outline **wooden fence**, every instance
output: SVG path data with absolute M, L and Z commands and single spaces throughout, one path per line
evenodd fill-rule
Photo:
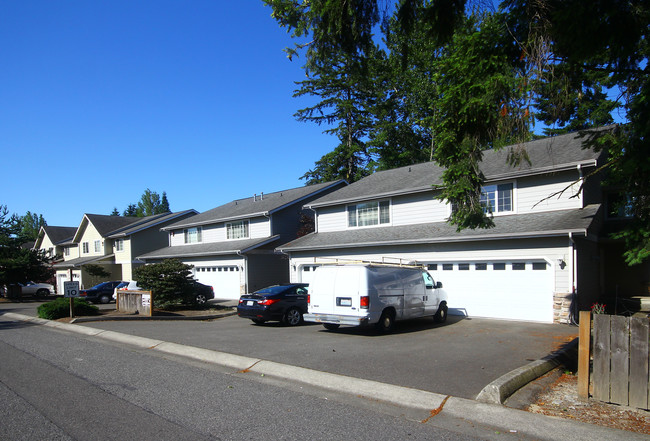
M 592 394 L 593 398 L 602 401 L 643 409 L 649 409 L 650 399 L 650 320 L 646 318 L 615 316 L 604 314 L 594 314 L 593 319 L 593 345 Z M 590 334 L 582 327 L 590 327 L 590 318 L 587 312 L 585 323 L 581 314 L 581 336 Z M 579 368 L 580 383 L 584 384 L 586 374 Z M 587 389 L 589 381 L 587 376 Z M 584 361 L 582 365 L 584 370 Z

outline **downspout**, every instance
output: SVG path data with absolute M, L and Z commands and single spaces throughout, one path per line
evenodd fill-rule
M 571 284 L 573 293 L 577 293 L 577 288 L 576 284 L 577 278 L 577 252 L 576 245 L 572 232 L 569 232 L 568 235 L 571 246 L 571 267 L 572 275 Z
M 583 188 L 583 179 L 584 177 L 582 168 L 582 164 L 578 164 L 577 166 L 577 170 L 579 175 L 579 180 L 581 183 L 581 187 L 579 188 Z M 584 191 L 580 191 L 580 197 L 579 195 L 580 201 L 580 208 L 584 208 Z M 569 237 L 571 238 L 571 232 Z
M 269 236 L 273 236 L 273 229 L 272 216 L 268 213 L 270 212 L 266 212 L 262 214 L 265 217 L 269 220 Z M 250 235 L 250 232 L 249 233 Z
M 307 207 L 307 208 L 314 212 L 314 233 L 317 233 L 318 231 L 317 213 L 317 211 L 310 206 Z
M 242 257 L 243 260 L 242 271 L 244 279 L 244 292 L 242 293 L 241 290 L 241 284 L 240 287 L 240 294 L 248 294 L 248 260 L 247 255 L 243 254 L 240 249 L 235 252 L 238 256 Z M 241 282 L 241 277 L 240 279 L 240 284 Z

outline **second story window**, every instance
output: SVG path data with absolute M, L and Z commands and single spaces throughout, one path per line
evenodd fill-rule
M 513 184 L 511 183 L 505 184 L 484 186 L 481 193 L 480 202 L 483 207 L 484 212 L 489 213 L 513 212 Z
M 82 250 L 83 254 L 88 254 L 89 252 L 89 242 L 83 242 L 82 246 Z
M 115 251 L 123 251 L 124 249 L 124 240 L 122 239 L 117 239 L 115 242 Z
M 70 256 L 70 249 L 69 247 L 65 247 L 64 250 L 64 256 Z
M 390 223 L 390 203 L 387 201 L 377 201 L 347 206 L 348 220 L 348 227 L 360 227 L 377 225 Z
M 202 231 L 201 227 L 196 227 L 192 228 L 189 228 L 184 230 L 184 243 L 188 244 L 193 243 L 198 243 L 202 242 Z
M 239 221 L 237 222 L 232 222 L 226 223 L 226 227 L 227 239 L 243 239 L 249 237 L 249 225 L 248 221 Z
M 94 252 L 98 253 L 101 252 L 101 241 L 99 240 L 95 240 L 94 243 Z

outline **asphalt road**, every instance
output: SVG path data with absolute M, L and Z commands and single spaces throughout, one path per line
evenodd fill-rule
M 162 340 L 339 374 L 424 390 L 457 397 L 474 399 L 485 386 L 503 374 L 546 356 L 577 336 L 577 326 L 465 318 L 450 316 L 446 324 L 434 324 L 429 318 L 397 323 L 394 334 L 379 335 L 370 330 L 343 327 L 334 332 L 325 330 L 321 325 L 309 324 L 293 328 L 271 323 L 259 326 L 248 320 L 233 316 L 210 321 L 110 321 L 84 323 L 80 325 Z M 36 302 L 19 304 L 0 304 L 0 309 L 6 308 L 27 315 L 34 315 Z
M 357 404 L 353 397 L 343 398 L 319 390 L 275 385 L 271 380 L 256 379 L 210 365 L 155 354 L 44 327 L 7 320 L 0 318 L 0 439 L 23 440 L 120 440 L 127 439 L 192 440 L 224 439 L 233 440 L 268 439 L 296 440 L 341 439 L 370 440 L 384 439 L 437 440 L 469 440 L 476 439 L 497 438 L 489 427 L 477 428 L 466 422 L 447 419 L 425 420 L 426 416 L 374 403 Z

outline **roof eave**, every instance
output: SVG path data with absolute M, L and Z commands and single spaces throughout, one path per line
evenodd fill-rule
M 437 238 L 427 238 L 407 240 L 396 240 L 364 242 L 360 243 L 337 244 L 314 246 L 282 247 L 278 247 L 277 250 L 283 253 L 288 253 L 298 251 L 304 251 L 330 249 L 345 248 L 355 248 L 369 246 L 415 245 L 420 244 L 483 241 L 500 240 L 513 238 L 520 239 L 531 239 L 538 238 L 559 237 L 571 235 L 582 235 L 587 236 L 587 230 L 583 228 L 582 229 L 560 230 L 540 232 L 513 233 L 476 236 L 467 236 L 459 237 L 449 236 Z
M 263 212 L 258 212 L 229 217 L 208 220 L 172 226 L 165 227 L 161 228 L 161 231 L 170 231 L 180 229 L 202 226 L 208 225 L 235 220 L 239 220 L 256 217 L 269 216 L 269 211 L 265 211 Z
M 591 167 L 597 165 L 597 159 L 588 159 L 590 160 L 580 161 L 564 164 L 557 166 L 540 167 L 533 170 L 519 171 L 490 175 L 485 178 L 485 183 L 488 183 L 501 180 L 519 178 L 573 170 L 580 166 L 583 167 Z M 433 192 L 437 190 L 433 183 L 424 187 L 419 187 L 406 189 L 402 189 L 394 191 L 346 198 L 314 204 L 307 204 L 304 208 L 313 209 L 351 203 L 374 199 L 377 199 L 410 194 L 426 192 L 430 191 Z

